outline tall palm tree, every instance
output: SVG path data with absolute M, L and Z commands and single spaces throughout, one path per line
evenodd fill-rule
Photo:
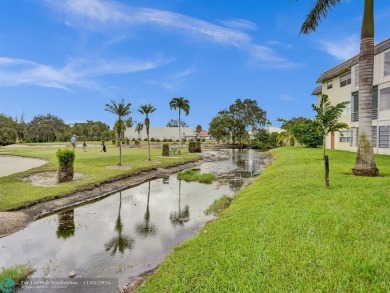
M 139 107 L 138 112 L 145 115 L 145 119 L 144 123 L 146 127 L 147 136 L 148 146 L 148 160 L 151 161 L 150 148 L 149 130 L 150 126 L 150 120 L 148 116 L 151 112 L 152 113 L 157 110 L 153 105 L 149 104 L 144 104 Z
M 122 204 L 121 192 L 119 192 L 119 210 L 118 215 L 115 226 L 115 230 L 117 233 L 117 235 L 111 238 L 111 240 L 104 244 L 106 252 L 107 251 L 111 251 L 110 255 L 114 255 L 119 251 L 123 255 L 126 249 L 132 250 L 135 240 L 131 237 L 123 234 L 123 224 L 121 220 L 121 202 Z
M 379 170 L 376 166 L 372 143 L 372 94 L 373 80 L 374 58 L 374 15 L 373 11 L 374 5 L 374 0 L 364 0 L 364 9 L 361 30 L 360 52 L 359 59 L 359 134 L 357 155 L 355 165 L 352 170 L 355 175 L 366 176 L 375 176 L 379 175 Z M 309 13 L 301 28 L 301 33 L 306 34 L 315 31 L 322 16 L 325 18 L 330 8 L 342 2 L 342 0 L 318 0 Z
M 117 139 L 119 139 L 119 161 L 118 166 L 122 165 L 122 161 L 121 158 L 122 154 L 121 147 L 121 139 L 122 128 L 124 124 L 123 118 L 127 116 L 131 113 L 130 106 L 131 108 L 131 103 L 128 103 L 126 105 L 123 98 L 119 104 L 115 100 L 111 100 L 111 104 L 106 104 L 105 107 L 105 111 L 107 111 L 118 116 L 117 122 L 117 126 L 116 129 Z
M 179 111 L 179 154 L 181 154 L 181 146 L 182 142 L 181 135 L 181 110 L 183 110 L 186 116 L 189 114 L 190 107 L 189 102 L 188 100 L 183 97 L 173 97 L 169 104 L 171 109 L 177 110 L 176 109 L 180 110 Z
M 144 216 L 144 221 L 136 225 L 136 230 L 138 235 L 145 237 L 152 236 L 156 234 L 157 232 L 157 228 L 154 224 L 150 222 L 150 216 L 151 218 L 149 205 L 150 193 L 150 180 L 148 183 L 148 190 L 147 201 L 146 212 Z

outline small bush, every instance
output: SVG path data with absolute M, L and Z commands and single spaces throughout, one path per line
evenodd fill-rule
M 192 181 L 197 181 L 201 183 L 212 183 L 218 177 L 211 173 L 206 173 L 200 174 L 193 170 L 190 169 L 177 173 L 177 177 L 179 180 Z
M 170 142 L 173 142 L 173 140 L 171 139 L 167 140 Z M 177 141 L 178 141 L 178 140 L 177 139 Z
M 130 139 L 127 138 L 126 141 L 126 145 L 129 145 L 130 143 Z
M 195 144 L 195 152 L 200 153 L 201 153 L 201 142 L 199 141 L 198 140 Z
M 156 142 L 160 142 L 160 139 L 156 139 Z
M 220 214 L 223 210 L 227 208 L 231 205 L 233 198 L 226 195 L 223 195 L 222 197 L 214 201 L 210 206 L 205 212 L 206 215 L 213 214 L 216 216 Z
M 20 286 L 22 282 L 26 280 L 28 276 L 34 272 L 34 269 L 32 268 L 28 265 L 17 265 L 7 268 L 3 268 L 0 272 L 0 281 L 4 280 L 6 278 L 10 278 L 14 281 L 16 286 Z M 12 291 L 6 291 L 9 292 L 14 292 Z
M 195 153 L 196 151 L 196 146 L 195 142 L 191 141 L 190 140 L 188 147 L 188 151 L 191 153 Z
M 169 156 L 169 144 L 163 144 L 162 152 L 162 156 L 170 157 Z
M 165 138 L 161 141 L 163 142 L 167 142 L 169 141 Z
M 114 138 L 112 141 L 113 146 L 114 145 L 116 144 L 116 140 Z
M 149 140 L 146 138 L 144 138 L 144 141 L 147 142 Z
M 56 154 L 58 161 L 59 165 L 58 178 L 58 182 L 66 182 L 71 181 L 73 180 L 74 172 L 74 163 L 75 153 L 73 150 L 67 149 L 58 149 Z
M 136 141 L 136 139 L 134 138 L 132 138 L 132 141 Z

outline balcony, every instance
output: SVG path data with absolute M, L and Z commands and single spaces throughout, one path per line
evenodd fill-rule
M 359 121 L 359 112 L 352 112 L 351 115 L 351 122 L 355 122 Z M 374 120 L 378 119 L 378 108 L 374 108 L 373 110 L 372 108 L 372 119 Z

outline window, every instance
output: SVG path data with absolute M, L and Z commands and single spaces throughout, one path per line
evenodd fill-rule
M 385 88 L 381 89 L 380 90 L 380 99 L 379 104 L 380 108 L 378 108 L 382 111 L 386 110 L 390 110 L 390 87 Z
M 389 51 L 384 54 L 384 77 L 389 76 L 390 74 L 390 51 Z
M 357 65 L 355 66 L 354 75 L 355 73 L 354 79 L 355 87 L 359 86 L 359 65 Z
M 331 89 L 333 87 L 332 80 L 331 80 L 327 82 L 327 89 Z
M 351 122 L 354 122 L 359 121 L 359 96 L 358 92 L 353 92 L 351 98 Z
M 375 147 L 377 146 L 377 128 L 376 126 L 372 126 L 372 146 Z
M 341 142 L 350 142 L 351 136 L 351 131 L 340 131 L 340 135 L 339 140 Z
M 390 126 L 379 126 L 379 141 L 378 139 L 379 144 L 379 148 L 389 148 L 390 142 L 389 144 L 390 132 Z
M 373 120 L 378 119 L 378 86 L 373 86 L 372 91 L 372 118 Z
M 343 109 L 343 111 L 342 115 L 351 114 L 351 102 L 349 102 L 345 105 L 347 106 Z
M 354 127 L 352 129 L 351 127 L 350 134 L 350 145 L 351 147 L 355 147 L 357 146 L 358 136 L 358 128 Z
M 340 87 L 341 87 L 351 84 L 351 74 L 350 72 L 346 74 L 341 76 L 340 79 Z

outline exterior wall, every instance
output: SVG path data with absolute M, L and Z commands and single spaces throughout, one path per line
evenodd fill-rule
M 159 139 L 162 141 L 164 139 L 171 139 L 174 141 L 179 140 L 179 127 L 163 127 L 161 128 L 149 128 L 149 134 L 150 138 Z M 144 140 L 147 136 L 145 126 L 139 136 L 135 129 L 136 128 L 126 128 L 125 135 L 126 138 L 132 139 L 132 138 Z M 188 139 L 195 139 L 196 135 L 195 131 L 190 127 L 180 127 L 182 138 L 186 137 Z
M 356 74 L 358 71 L 358 63 L 349 69 L 351 73 L 351 84 L 350 84 L 340 88 L 340 77 L 346 73 L 344 72 L 332 78 L 332 89 L 327 89 L 329 79 L 322 81 L 322 94 L 327 94 L 333 105 L 346 101 L 350 102 L 350 107 L 346 109 L 340 119 L 340 122 L 346 122 L 351 128 L 345 132 L 334 132 L 334 145 L 335 149 L 351 151 L 357 152 L 356 142 L 357 140 L 357 132 L 359 121 L 352 122 L 351 115 L 353 103 L 352 98 L 352 93 L 359 91 L 359 85 L 355 81 Z M 373 84 L 378 87 L 378 118 L 373 120 L 373 126 L 376 130 L 376 140 L 374 143 L 374 152 L 380 154 L 390 154 L 390 147 L 379 147 L 379 129 L 390 125 L 390 110 L 389 106 L 386 106 L 387 109 L 383 110 L 383 102 L 381 111 L 381 90 L 383 89 L 390 88 L 390 75 L 384 76 L 384 54 L 390 52 L 390 48 L 374 56 L 374 77 Z M 328 149 L 331 148 L 331 137 L 330 133 L 326 139 L 326 144 Z M 317 104 L 319 101 L 321 95 L 317 95 Z M 390 105 L 390 100 L 384 101 Z M 348 142 L 348 132 L 351 137 Z M 386 41 L 390 43 L 390 39 Z

